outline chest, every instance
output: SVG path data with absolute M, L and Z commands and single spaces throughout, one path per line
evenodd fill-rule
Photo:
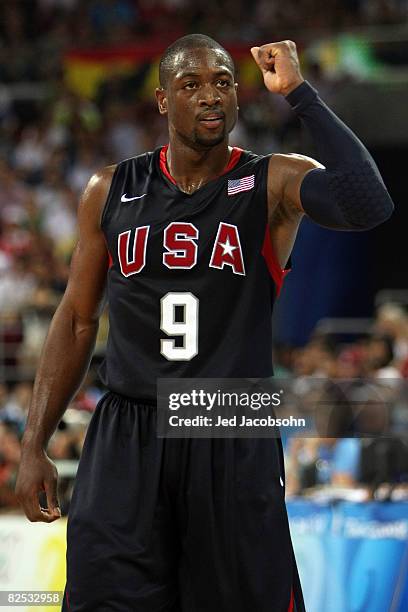
M 165 183 L 156 172 L 145 174 L 127 171 L 116 181 L 115 188 L 110 195 L 109 214 L 103 226 L 112 260 L 122 277 L 170 274 L 174 275 L 178 271 L 191 272 L 212 269 L 232 275 L 245 276 L 248 262 L 253 260 L 262 248 L 266 221 L 266 210 L 259 184 L 252 173 L 249 181 L 234 180 L 224 177 L 210 183 L 190 196 Z
M 245 275 L 244 252 L 241 244 L 240 231 L 237 225 L 219 221 L 216 232 L 200 235 L 200 229 L 192 222 L 182 220 L 171 222 L 161 231 L 153 231 L 150 225 L 138 226 L 117 234 L 115 249 L 121 274 L 126 277 L 142 272 L 148 260 L 156 269 L 181 270 L 191 270 L 199 264 L 222 271 L 226 266 L 234 274 Z

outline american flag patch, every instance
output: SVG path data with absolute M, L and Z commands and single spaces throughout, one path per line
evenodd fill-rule
M 243 177 L 239 179 L 228 180 L 228 196 L 234 195 L 240 192 L 248 191 L 254 188 L 254 174 L 249 176 Z

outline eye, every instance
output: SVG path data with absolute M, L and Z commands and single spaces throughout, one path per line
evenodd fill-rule
M 196 88 L 197 84 L 198 83 L 194 81 L 190 81 L 186 83 L 185 83 L 183 87 L 185 89 L 192 89 Z
M 219 79 L 217 83 L 222 87 L 225 88 L 231 85 L 231 83 L 229 79 Z

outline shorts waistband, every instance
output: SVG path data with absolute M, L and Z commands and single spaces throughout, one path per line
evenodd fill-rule
M 157 400 L 155 399 L 138 397 L 133 397 L 124 395 L 113 390 L 108 388 L 106 394 L 105 392 L 104 397 L 107 397 L 108 395 L 116 397 L 123 401 L 124 401 L 140 406 L 157 407 Z

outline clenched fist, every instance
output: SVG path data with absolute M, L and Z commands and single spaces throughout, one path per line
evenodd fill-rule
M 263 74 L 265 85 L 269 91 L 286 96 L 304 81 L 300 71 L 299 61 L 295 43 L 289 40 L 279 42 L 266 44 L 259 47 L 252 47 L 251 52 L 255 60 Z
M 33 522 L 40 521 L 50 523 L 60 518 L 61 514 L 57 498 L 57 471 L 53 462 L 49 459 L 44 450 L 35 451 L 23 449 L 16 486 L 16 494 L 21 504 L 28 519 Z M 42 491 L 46 492 L 47 502 L 47 508 L 41 508 L 39 504 L 39 499 L 38 495 Z

